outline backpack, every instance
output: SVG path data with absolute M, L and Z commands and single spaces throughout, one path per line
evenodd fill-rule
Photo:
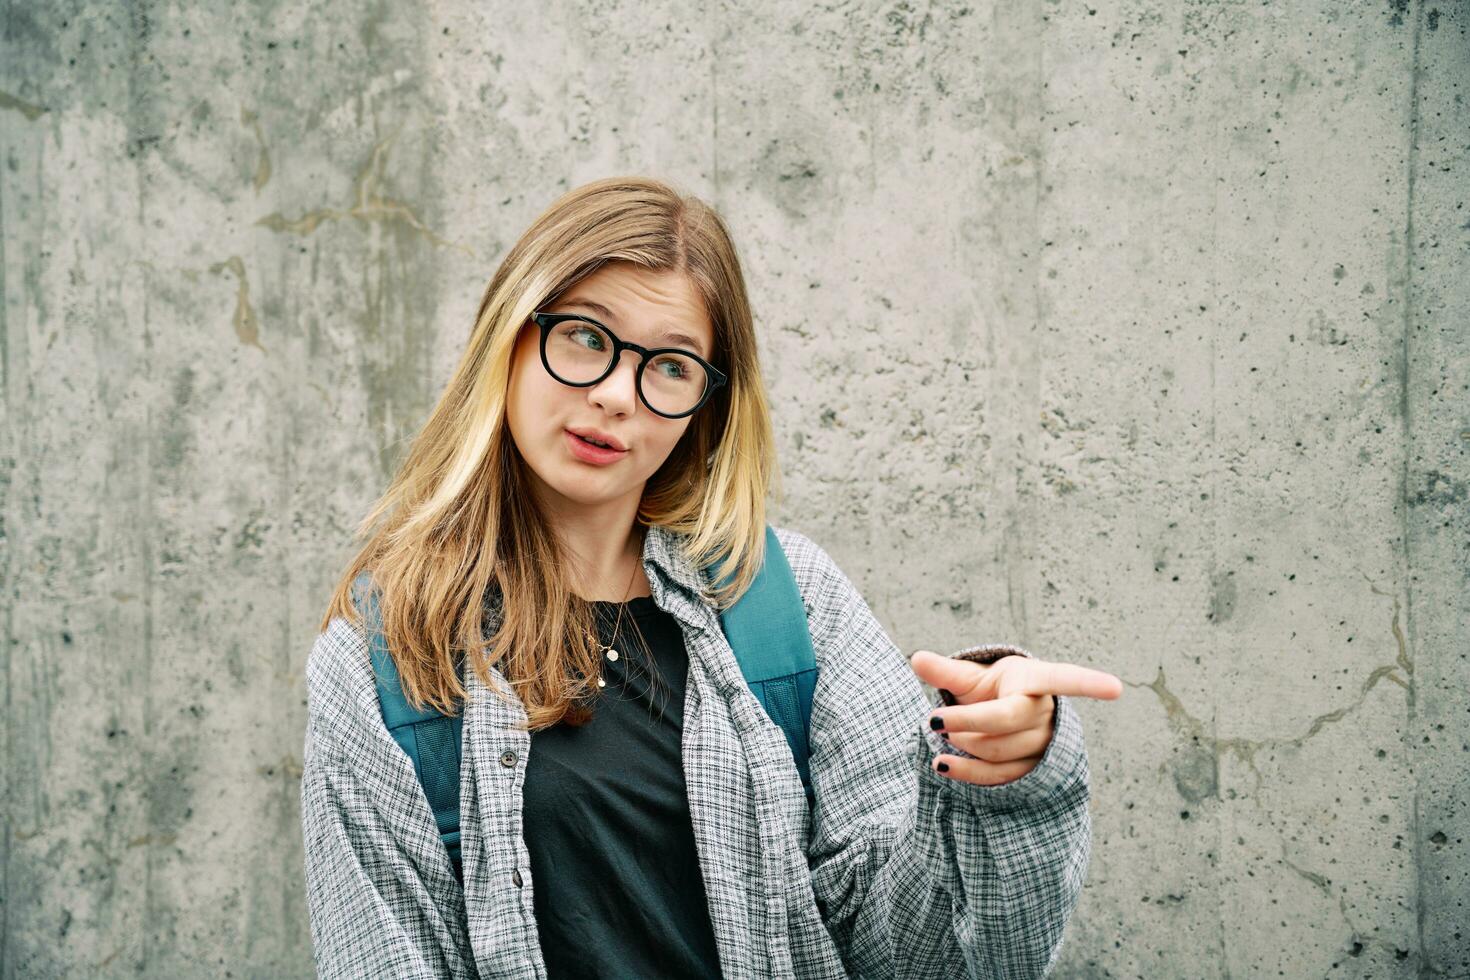
M 766 558 L 751 586 L 732 607 L 720 613 L 720 623 L 748 685 L 770 718 L 782 729 L 799 773 L 809 807 L 815 806 L 809 768 L 809 726 L 817 669 L 804 606 L 794 576 L 773 527 L 766 526 Z M 371 587 L 371 574 L 364 569 L 353 582 L 354 599 L 364 616 L 379 701 L 387 730 L 414 764 L 457 878 L 461 878 L 459 792 L 463 717 L 441 714 L 430 705 L 417 712 L 406 701 L 398 672 L 381 630 L 377 594 Z

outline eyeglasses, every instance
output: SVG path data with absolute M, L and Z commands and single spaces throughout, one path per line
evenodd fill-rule
M 701 407 L 717 388 L 727 383 L 727 376 L 694 352 L 678 348 L 648 348 L 621 340 L 605 325 L 583 314 L 554 314 L 534 311 L 532 317 L 540 328 L 540 355 L 544 367 L 553 378 L 568 386 L 589 387 L 597 384 L 614 371 L 624 350 L 632 350 L 641 357 L 634 380 L 640 399 L 655 414 L 668 418 L 680 418 L 690 415 Z M 653 371 L 651 376 L 646 373 L 651 364 Z

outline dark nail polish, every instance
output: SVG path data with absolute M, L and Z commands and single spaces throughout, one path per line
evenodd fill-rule
M 944 722 L 941 716 L 931 716 L 930 721 L 931 730 L 939 731 L 944 728 Z
M 952 693 L 945 689 L 938 689 L 939 694 L 948 701 L 954 701 L 955 699 Z
M 939 772 L 944 773 L 949 772 L 949 765 L 944 762 L 939 762 L 936 767 Z

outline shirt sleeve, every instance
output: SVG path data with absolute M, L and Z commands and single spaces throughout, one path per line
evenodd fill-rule
M 308 909 L 317 975 L 325 980 L 371 976 L 413 980 L 473 976 L 474 968 L 462 956 L 455 930 L 435 906 L 409 860 L 399 848 L 367 792 L 331 738 L 322 733 L 316 711 L 309 708 L 303 755 L 301 814 Z M 309 666 L 309 700 L 332 702 L 336 693 L 329 682 L 317 678 L 324 670 L 318 662 Z
M 926 727 L 930 705 L 922 684 L 847 577 L 816 544 L 792 532 L 793 569 L 804 583 L 819 671 L 811 722 L 811 768 L 816 798 L 808 857 L 817 903 L 850 972 L 860 976 L 1014 978 L 1043 976 L 1059 954 L 1064 927 L 1077 900 L 1089 857 L 1088 773 L 1080 722 L 1067 698 L 1057 698 L 1053 738 L 1036 769 L 1011 783 L 991 788 L 950 780 L 929 767 L 936 752 L 956 752 Z

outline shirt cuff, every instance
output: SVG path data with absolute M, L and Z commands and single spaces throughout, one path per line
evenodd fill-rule
M 933 769 L 933 758 L 941 753 L 972 759 L 968 753 L 945 741 L 940 734 L 922 726 L 917 760 L 923 769 L 920 777 L 941 785 L 950 799 L 966 801 L 978 810 L 1000 812 L 1031 806 L 1072 789 L 1079 780 L 1085 783 L 1087 778 L 1086 757 L 1080 718 L 1068 698 L 1056 695 L 1053 736 L 1038 764 L 1026 774 L 1011 782 L 990 786 L 971 783 L 940 774 Z

